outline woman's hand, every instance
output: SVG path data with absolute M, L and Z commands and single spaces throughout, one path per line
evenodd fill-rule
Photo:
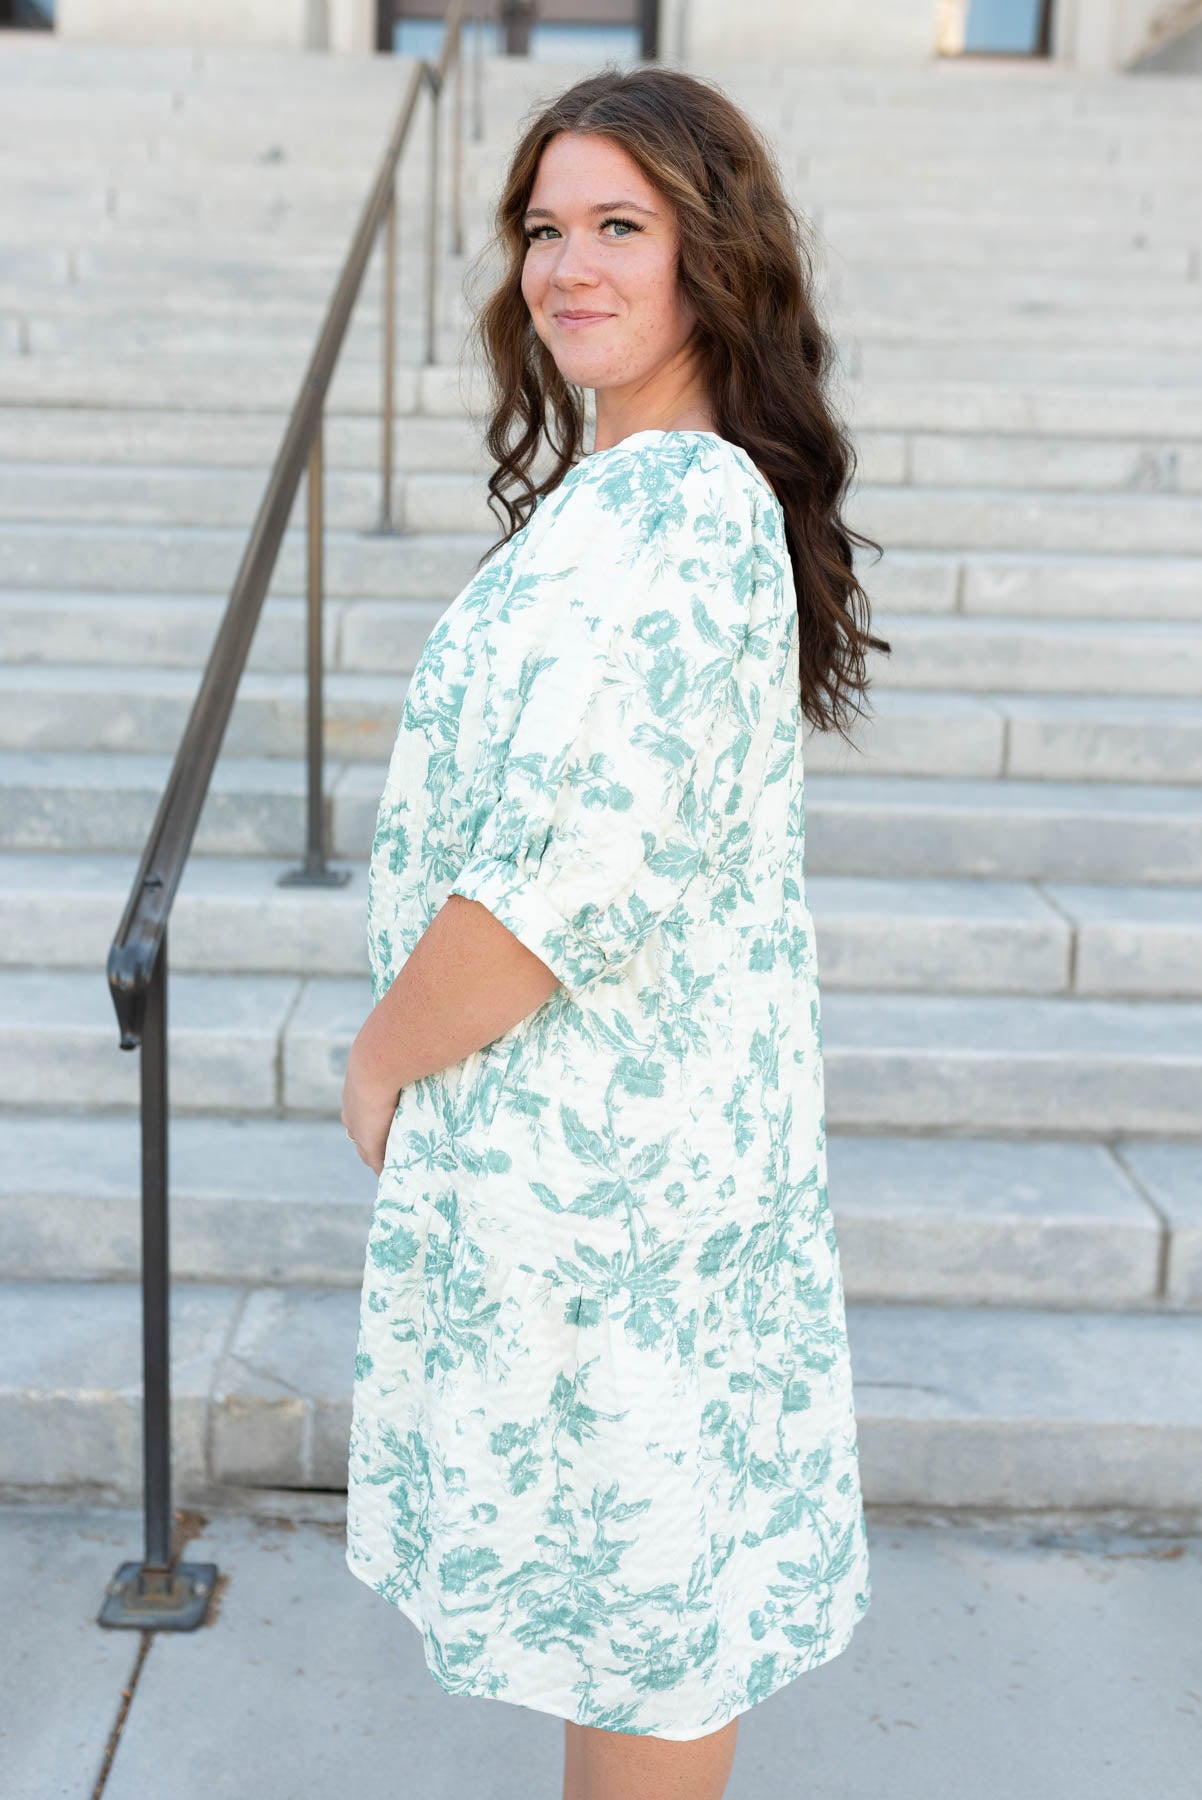
M 380 1086 L 365 1069 L 364 1041 L 362 1029 L 349 1052 L 343 1091 L 341 1117 L 348 1136 L 353 1139 L 361 1159 L 379 1176 L 384 1166 L 386 1145 L 400 1093 Z
M 363 1161 L 379 1175 L 383 1170 L 387 1140 L 401 1091 L 422 1078 L 449 1067 L 507 1032 L 550 996 L 560 984 L 554 973 L 480 903 L 452 893 L 361 1027 L 348 1054 L 341 1118 Z

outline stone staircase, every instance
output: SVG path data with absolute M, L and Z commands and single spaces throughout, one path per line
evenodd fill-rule
M 1202 1505 L 1202 182 L 1202 80 L 1082 77 L 1043 67 L 977 64 L 908 72 L 731 68 L 713 72 L 769 131 L 796 198 L 823 234 L 825 306 L 841 347 L 842 400 L 861 458 L 851 520 L 887 548 L 861 569 L 894 654 L 875 665 L 874 714 L 845 745 L 807 739 L 807 876 L 819 934 L 831 1182 L 848 1302 L 865 1493 L 870 1503 L 1197 1511 Z M 399 62 L 71 47 L 40 38 L 0 49 L 0 1485 L 135 1496 L 141 1479 L 137 1059 L 118 1050 L 104 961 L 300 378 L 408 72 Z M 379 269 L 374 265 L 335 380 L 327 429 L 327 806 L 333 853 L 355 871 L 346 889 L 306 892 L 275 885 L 304 842 L 302 490 L 171 922 L 172 1373 L 176 1500 L 343 1484 L 358 1296 L 374 1183 L 337 1126 L 345 1053 L 370 1004 L 364 912 L 367 850 L 408 673 L 435 618 L 497 533 L 486 506 L 472 372 L 458 369 L 465 259 L 445 259 L 437 365 L 420 363 L 423 132 L 402 198 L 396 514 L 403 535 L 378 535 Z M 490 190 L 519 117 L 572 71 L 497 58 L 485 68 L 486 141 L 466 144 L 468 256 L 478 250 Z

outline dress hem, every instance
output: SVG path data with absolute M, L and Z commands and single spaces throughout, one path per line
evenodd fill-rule
M 854 1609 L 844 1620 L 844 1627 L 816 1661 L 795 1663 L 773 1685 L 744 1706 L 736 1708 L 722 1720 L 683 1730 L 616 1731 L 615 1735 L 647 1736 L 674 1742 L 693 1741 L 720 1731 L 735 1719 L 756 1708 L 799 1677 L 831 1661 L 848 1647 L 856 1628 L 869 1609 Z M 365 1564 L 357 1560 L 348 1546 L 346 1564 L 357 1578 L 414 1624 L 421 1634 L 426 1668 L 439 1687 L 454 1698 L 488 1699 L 522 1707 L 584 1726 L 590 1723 L 551 1705 L 504 1692 L 474 1694 L 461 1687 L 450 1690 L 441 1680 L 425 1652 L 424 1619 L 415 1606 L 405 1599 L 388 1596 L 372 1585 Z

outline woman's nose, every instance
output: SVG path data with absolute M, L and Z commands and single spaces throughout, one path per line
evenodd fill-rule
M 555 261 L 555 273 L 558 278 L 577 280 L 592 278 L 594 271 L 589 247 L 584 240 L 569 237 L 562 240 Z

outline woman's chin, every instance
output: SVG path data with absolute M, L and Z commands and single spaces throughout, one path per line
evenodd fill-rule
M 564 358 L 557 361 L 558 365 L 565 380 L 575 385 L 599 392 L 608 388 L 622 387 L 630 378 L 614 370 L 610 364 L 601 359 Z

